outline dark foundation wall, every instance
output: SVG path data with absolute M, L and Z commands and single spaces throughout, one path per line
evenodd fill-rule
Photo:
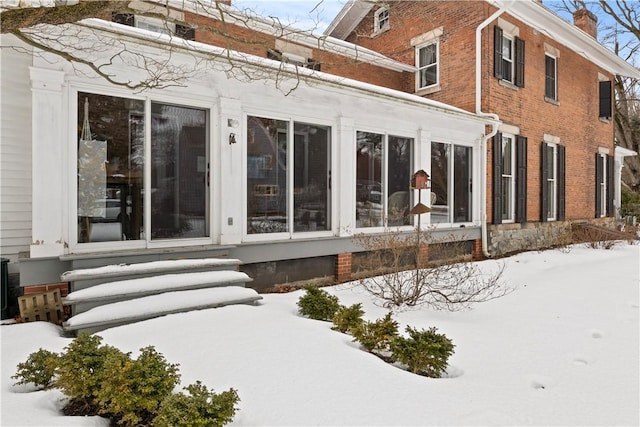
M 325 279 L 329 282 L 334 281 L 335 271 L 335 256 L 324 256 L 304 259 L 284 260 L 242 265 L 240 270 L 250 276 L 254 280 L 246 285 L 261 292 L 276 285 L 285 285 L 297 282 L 309 280 Z

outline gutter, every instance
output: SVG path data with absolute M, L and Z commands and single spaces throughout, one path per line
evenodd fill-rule
M 485 257 L 490 258 L 491 256 L 488 250 L 487 235 L 487 177 L 487 141 L 498 133 L 498 128 L 501 123 L 500 119 L 497 114 L 482 112 L 481 107 L 481 95 L 482 91 L 481 80 L 481 68 L 482 64 L 481 59 L 481 34 L 483 29 L 505 12 L 507 8 L 512 2 L 501 6 L 497 11 L 480 24 L 476 29 L 476 92 L 475 94 L 476 114 L 483 117 L 487 117 L 493 120 L 491 123 L 492 128 L 491 132 L 482 136 L 481 145 L 482 156 L 481 167 L 482 168 L 481 175 L 482 179 L 481 192 L 481 204 L 482 208 L 481 227 L 481 232 L 482 250 Z

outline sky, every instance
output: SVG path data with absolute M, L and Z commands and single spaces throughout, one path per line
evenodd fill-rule
M 476 263 L 483 274 L 490 274 L 504 265 L 503 281 L 513 291 L 498 299 L 477 304 L 470 310 L 450 312 L 423 307 L 397 311 L 393 316 L 402 333 L 407 325 L 420 329 L 435 327 L 456 345 L 443 378 L 435 379 L 410 373 L 400 364 L 391 365 L 362 349 L 350 336 L 331 329 L 332 323 L 308 319 L 297 313 L 297 302 L 304 290 L 283 294 L 263 294 L 264 299 L 254 305 L 238 305 L 173 314 L 99 332 L 104 344 L 115 346 L 136 358 L 141 348 L 152 344 L 171 363 L 178 363 L 182 381 L 174 392 L 198 380 L 218 393 L 233 387 L 240 394 L 239 410 L 230 426 L 299 426 L 304 425 L 339 426 L 446 426 L 450 425 L 479 426 L 497 425 L 520 426 L 627 426 L 640 424 L 640 332 L 638 275 L 640 247 L 621 242 L 608 251 L 579 245 L 563 249 L 527 252 L 500 260 L 488 260 Z M 14 385 L 15 366 L 41 347 L 58 353 L 72 341 L 56 326 L 46 322 L 0 325 L 0 426 L 109 426 L 108 420 L 98 417 L 70 417 L 62 415 L 64 397 L 59 390 L 35 391 L 33 385 Z M 366 320 L 373 321 L 387 314 L 381 303 L 354 282 L 323 288 L 346 306 L 362 302 Z M 137 306 L 142 313 L 155 307 L 146 299 Z M 112 304 L 112 316 L 120 313 Z

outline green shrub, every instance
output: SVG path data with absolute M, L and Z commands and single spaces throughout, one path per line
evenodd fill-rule
M 454 346 L 451 340 L 443 334 L 438 334 L 435 327 L 419 331 L 411 327 L 407 326 L 406 331 L 410 337 L 395 336 L 390 346 L 394 359 L 408 366 L 409 370 L 414 373 L 420 373 L 430 377 L 437 378 L 441 377 L 442 371 L 446 372 L 446 368 L 448 359 L 454 352 Z
M 40 348 L 37 352 L 31 353 L 26 361 L 17 365 L 17 371 L 15 375 L 10 378 L 18 380 L 16 384 L 26 384 L 33 383 L 36 387 L 46 389 L 53 385 L 55 375 L 59 359 L 59 354 Z
M 137 359 L 133 360 L 112 354 L 108 355 L 104 365 L 105 376 L 103 377 L 101 386 L 97 393 L 97 400 L 100 406 L 100 413 L 114 415 L 119 425 L 134 426 L 142 424 L 147 425 L 153 419 L 160 404 L 172 391 L 179 381 L 178 365 L 168 363 L 162 354 L 158 353 L 153 346 L 140 349 L 141 353 Z
M 325 291 L 313 286 L 305 287 L 306 294 L 300 297 L 297 304 L 299 308 L 298 310 L 300 314 L 316 320 L 332 320 L 339 307 L 338 298 L 329 294 Z
M 129 355 L 112 346 L 100 345 L 102 338 L 82 331 L 66 348 L 59 358 L 58 375 L 55 386 L 61 389 L 64 394 L 71 399 L 70 403 L 78 409 L 75 413 L 97 413 L 97 406 L 96 397 L 105 378 L 104 364 L 108 358 L 117 358 L 123 360 L 129 360 Z
M 391 318 L 391 313 L 387 313 L 385 317 L 374 322 L 364 322 L 353 330 L 354 340 L 358 342 L 369 352 L 380 351 L 385 351 L 389 349 L 389 345 L 392 339 L 397 336 L 398 330 L 398 323 Z
M 157 427 L 184 426 L 196 426 L 219 427 L 226 425 L 232 421 L 237 409 L 235 405 L 239 400 L 237 392 L 233 389 L 217 394 L 213 390 L 209 392 L 206 387 L 199 381 L 184 388 L 189 394 L 180 393 L 171 395 L 165 398 L 160 407 L 157 415 L 152 424 Z
M 351 305 L 350 307 L 340 306 L 333 318 L 334 327 L 331 329 L 346 333 L 352 333 L 353 330 L 362 325 L 363 321 L 362 317 L 365 313 L 362 309 L 362 303 Z

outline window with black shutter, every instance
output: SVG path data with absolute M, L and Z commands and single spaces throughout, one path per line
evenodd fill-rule
M 606 163 L 607 161 L 606 170 L 606 216 L 611 217 L 615 217 L 614 206 L 614 190 L 613 192 L 614 184 L 614 157 L 606 154 Z
M 556 89 L 556 81 L 557 65 L 556 58 L 545 54 L 545 97 L 552 100 L 557 100 Z
M 558 144 L 557 149 L 557 192 L 558 196 L 557 203 L 557 219 L 564 222 L 566 214 L 566 195 L 565 186 L 566 178 L 565 180 L 566 172 L 565 174 L 566 166 L 566 151 L 564 146 Z
M 524 87 L 525 81 L 525 44 L 524 40 L 514 36 L 505 35 L 504 31 L 499 26 L 494 26 L 494 76 L 499 79 L 507 81 L 519 87 Z
M 493 171 L 492 169 L 493 176 L 492 219 L 493 224 L 502 224 L 502 142 L 502 133 L 497 133 L 493 139 L 493 146 L 492 157 Z
M 612 115 L 612 85 L 611 81 L 599 81 L 599 117 L 606 119 L 611 119 Z
M 596 152 L 595 157 L 596 164 L 595 165 L 596 174 L 595 185 L 595 217 L 599 218 L 604 215 L 603 202 L 605 199 L 605 186 L 604 171 L 605 167 L 604 158 L 601 154 L 597 153 Z
M 518 223 L 522 223 L 526 222 L 527 201 L 527 138 L 522 136 L 517 136 L 516 139 L 516 210 L 515 221 Z

